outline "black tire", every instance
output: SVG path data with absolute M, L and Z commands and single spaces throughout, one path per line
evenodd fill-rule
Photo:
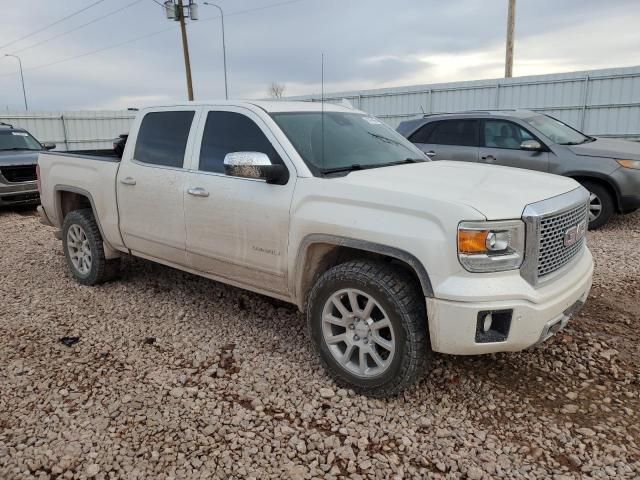
M 69 212 L 66 216 L 63 223 L 62 234 L 63 247 L 67 264 L 72 275 L 77 282 L 83 285 L 94 285 L 106 282 L 114 278 L 119 274 L 120 268 L 120 258 L 108 260 L 105 258 L 105 254 L 103 246 L 103 240 L 91 209 L 82 209 Z M 71 252 L 69 246 L 69 231 L 74 225 L 80 227 L 86 236 L 86 238 L 91 255 L 91 265 L 87 272 L 82 272 L 74 264 L 71 258 Z
M 328 270 L 318 280 L 310 292 L 307 309 L 307 318 L 310 337 L 324 367 L 339 385 L 351 388 L 358 393 L 374 397 L 383 397 L 396 395 L 415 382 L 426 369 L 427 358 L 431 350 L 428 344 L 428 331 L 425 299 L 420 287 L 407 271 L 392 264 L 362 260 L 357 260 L 341 264 Z M 340 364 L 331 352 L 323 334 L 322 317 L 326 302 L 336 293 L 344 289 L 356 289 L 372 297 L 386 312 L 392 326 L 395 343 L 395 352 L 387 369 L 377 376 L 368 378 L 355 375 Z
M 601 206 L 600 214 L 594 219 L 589 221 L 589 230 L 596 230 L 608 223 L 615 211 L 615 206 L 614 199 L 608 188 L 599 182 L 589 181 L 585 181 L 581 183 L 590 193 L 596 197 L 595 201 Z

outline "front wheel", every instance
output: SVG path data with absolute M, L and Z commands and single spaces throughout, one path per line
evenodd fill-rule
M 68 267 L 75 280 L 84 285 L 94 285 L 110 280 L 118 274 L 120 266 L 120 258 L 106 260 L 101 235 L 91 209 L 82 209 L 69 212 L 64 219 L 62 233 L 63 247 Z
M 589 203 L 589 229 L 594 230 L 604 226 L 611 219 L 615 209 L 614 200 L 608 189 L 600 183 L 590 181 L 586 181 L 582 184 L 589 192 L 590 196 Z
M 427 320 L 424 296 L 413 278 L 404 270 L 390 264 L 365 261 L 351 261 L 332 268 L 323 274 L 314 286 L 309 297 L 307 316 L 310 336 L 324 366 L 338 384 L 349 387 L 362 394 L 377 397 L 396 395 L 416 380 L 424 369 L 428 352 L 427 337 Z

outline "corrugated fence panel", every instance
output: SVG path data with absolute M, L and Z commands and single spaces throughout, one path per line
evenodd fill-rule
M 42 142 L 53 142 L 57 144 L 56 150 L 82 150 L 111 148 L 113 139 L 123 133 L 128 133 L 132 121 L 135 116 L 135 112 L 129 111 L 71 111 L 69 112 L 0 112 L 0 121 L 24 128 Z
M 531 109 L 552 115 L 589 134 L 596 135 L 640 138 L 640 66 L 633 67 L 500 79 L 427 85 L 334 93 L 325 96 L 326 101 L 339 104 L 344 97 L 357 108 L 378 116 L 394 128 L 402 121 L 428 113 L 454 112 L 468 110 L 507 109 Z M 293 100 L 320 101 L 319 95 L 288 97 Z

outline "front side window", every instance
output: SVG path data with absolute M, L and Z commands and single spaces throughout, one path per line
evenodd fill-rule
M 478 120 L 445 120 L 443 121 L 435 122 L 435 125 L 430 133 L 427 143 L 445 145 L 468 146 L 478 146 Z
M 203 134 L 199 163 L 199 170 L 220 173 L 224 173 L 224 158 L 228 153 L 246 151 L 265 153 L 273 164 L 282 164 L 280 157 L 273 147 L 271 143 L 256 123 L 246 116 L 237 112 L 211 111 L 207 116 Z
M 487 147 L 509 149 L 519 149 L 523 141 L 530 140 L 534 140 L 533 136 L 527 131 L 518 125 L 512 122 L 503 120 L 485 120 L 483 129 L 484 139 L 484 145 Z
M 289 112 L 273 113 L 272 117 L 288 138 L 307 165 L 314 174 L 332 173 L 337 170 L 355 170 L 363 168 L 371 168 L 410 161 L 428 161 L 423 154 L 412 143 L 376 118 L 365 114 L 345 112 Z
M 151 112 L 146 114 L 142 120 L 136 141 L 134 160 L 150 164 L 171 167 L 182 168 L 189 134 L 195 111 L 166 111 L 164 112 Z
M 11 128 L 6 130 L 0 130 L 0 151 L 7 150 L 42 150 L 41 144 L 27 132 L 12 130 Z

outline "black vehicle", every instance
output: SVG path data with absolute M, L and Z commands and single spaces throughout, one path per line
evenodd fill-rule
M 52 143 L 41 143 L 37 140 L 27 131 L 21 128 L 16 128 L 9 124 L 0 122 L 0 206 L 8 205 L 35 204 L 39 203 L 39 196 L 36 184 L 36 169 L 39 151 L 54 149 L 56 145 Z

